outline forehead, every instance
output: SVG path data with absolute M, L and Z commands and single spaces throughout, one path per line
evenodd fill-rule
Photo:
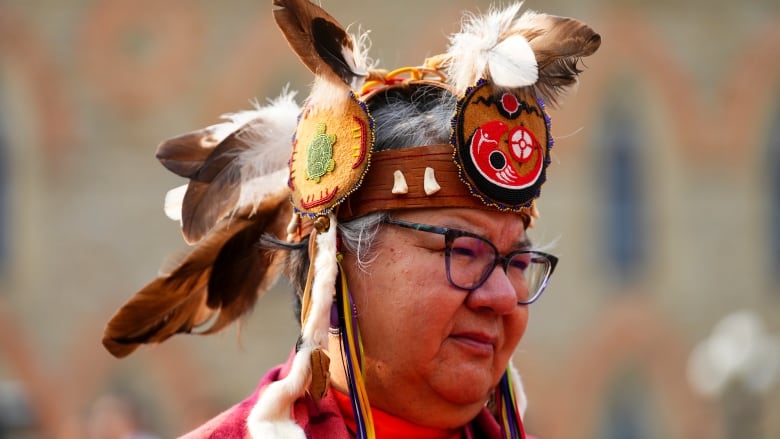
M 464 208 L 446 208 L 442 209 L 415 209 L 400 211 L 392 216 L 403 220 L 459 229 L 478 234 L 492 240 L 498 245 L 503 242 L 511 245 L 526 239 L 525 232 L 525 223 L 522 216 L 516 213 Z

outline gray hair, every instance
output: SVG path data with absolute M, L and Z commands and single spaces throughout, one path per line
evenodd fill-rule
M 425 84 L 389 88 L 381 91 L 367 102 L 368 108 L 375 121 L 375 151 L 410 148 L 409 147 L 448 143 L 451 135 L 451 125 L 458 98 L 443 88 Z M 389 211 L 378 211 L 337 224 L 343 250 L 355 256 L 357 268 L 368 271 L 374 258 L 373 250 L 376 238 L 382 224 L 389 215 Z M 287 261 L 287 276 L 296 291 L 295 314 L 300 322 L 301 305 L 300 301 L 305 287 L 310 262 L 306 245 L 290 250 Z
M 355 256 L 357 266 L 360 270 L 367 271 L 373 259 L 373 249 L 376 236 L 380 230 L 380 226 L 390 214 L 386 211 L 380 211 L 371 213 L 355 219 L 337 224 L 342 250 Z M 295 291 L 294 312 L 296 320 L 300 322 L 301 302 L 306 284 L 310 262 L 307 245 L 287 246 L 272 237 L 264 236 L 261 240 L 261 245 L 273 246 L 290 251 L 287 256 L 285 274 Z
M 376 135 L 375 148 L 378 151 L 444 143 L 448 143 L 451 135 L 451 122 L 455 112 L 457 101 L 457 97 L 442 88 L 429 85 L 419 85 L 411 87 L 401 87 L 391 88 L 371 98 L 368 103 L 369 110 L 375 120 L 375 131 Z

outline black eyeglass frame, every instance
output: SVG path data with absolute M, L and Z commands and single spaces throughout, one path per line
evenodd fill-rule
M 389 217 L 384 219 L 384 223 L 414 230 L 442 235 L 445 237 L 445 264 L 447 279 L 452 286 L 465 291 L 472 291 L 482 286 L 487 280 L 497 265 L 501 263 L 503 270 L 507 272 L 509 264 L 514 257 L 520 254 L 527 254 L 533 257 L 540 257 L 549 261 L 549 268 L 537 291 L 525 301 L 517 300 L 518 305 L 527 305 L 536 301 L 545 289 L 558 263 L 558 257 L 548 253 L 536 250 L 517 250 L 502 256 L 494 244 L 480 235 L 458 229 L 404 221 Z M 495 258 L 489 269 L 485 270 L 480 279 L 475 285 L 469 288 L 463 287 L 453 281 L 450 270 L 450 265 L 452 245 L 455 239 L 464 236 L 475 238 L 487 244 L 494 250 Z

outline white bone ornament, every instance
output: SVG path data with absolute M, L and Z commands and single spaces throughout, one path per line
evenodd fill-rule
M 436 179 L 434 173 L 434 169 L 430 167 L 426 167 L 424 174 L 424 189 L 425 193 L 429 196 L 434 194 L 440 190 L 441 188 Z
M 403 174 L 400 170 L 396 170 L 393 174 L 394 178 L 394 184 L 392 190 L 391 189 L 392 194 L 408 194 L 408 186 L 406 182 L 405 178 Z

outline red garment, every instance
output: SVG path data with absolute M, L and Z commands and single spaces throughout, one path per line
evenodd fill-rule
M 261 391 L 271 383 L 279 380 L 287 375 L 291 366 L 293 355 L 286 363 L 271 369 L 262 379 L 253 394 L 245 400 L 235 405 L 181 438 L 186 439 L 251 439 L 246 424 L 246 419 L 256 402 Z M 307 438 L 320 439 L 351 439 L 355 437 L 347 430 L 347 423 L 337 400 L 336 392 L 331 390 L 320 402 L 316 403 L 307 396 L 296 401 L 292 412 L 297 424 L 303 428 Z M 466 428 L 465 438 L 501 439 L 501 429 L 495 418 L 484 408 Z M 378 439 L 383 439 L 382 432 L 386 433 L 393 437 L 403 431 L 417 432 L 416 427 L 434 434 L 435 430 L 411 425 L 378 410 L 372 409 Z M 447 436 L 446 431 L 443 438 L 461 438 L 463 432 L 452 432 L 455 436 Z M 354 420 L 349 416 L 350 423 L 354 426 Z M 346 396 L 342 395 L 347 402 Z
M 416 425 L 372 407 L 371 409 L 373 421 L 375 426 L 375 433 L 377 438 L 404 438 L 427 439 L 463 439 L 463 429 L 455 429 L 447 430 Z M 354 418 L 351 398 L 347 395 L 335 390 L 331 389 L 330 393 L 335 399 L 339 407 L 348 430 L 352 432 L 356 432 L 356 422 Z

